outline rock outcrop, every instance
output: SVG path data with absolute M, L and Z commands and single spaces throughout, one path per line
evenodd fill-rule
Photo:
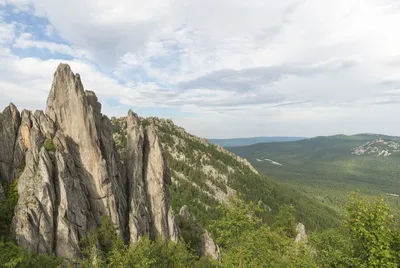
M 18 131 L 21 124 L 21 117 L 19 112 L 15 105 L 11 103 L 8 107 L 6 107 L 1 115 L 0 120 L 0 149 L 1 147 L 0 156 L 0 181 L 5 181 L 9 183 L 15 179 L 18 176 L 19 172 L 23 165 L 24 159 L 23 153 L 19 145 L 18 136 Z
M 170 239 L 177 242 L 178 238 L 178 231 L 174 223 L 174 215 L 169 204 L 168 187 L 171 183 L 171 179 L 167 167 L 165 157 L 163 153 L 161 145 L 153 125 L 150 125 L 147 129 L 145 137 L 144 156 L 145 159 L 144 164 L 144 175 L 146 186 L 149 212 L 151 221 L 150 236 L 153 238 L 159 236 Z
M 214 260 L 219 260 L 221 256 L 220 250 L 218 246 L 213 239 L 210 233 L 206 230 L 202 236 L 202 250 L 201 252 L 203 256 L 206 256 L 211 258 Z
M 118 154 L 113 143 L 111 123 L 107 122 L 108 118 L 102 116 L 101 112 L 101 105 L 97 102 L 97 98 L 93 92 L 85 92 L 79 75 L 74 75 L 68 65 L 60 65 L 54 76 L 53 85 L 47 103 L 47 107 L 46 114 L 55 122 L 57 126 L 68 139 L 68 144 L 74 161 L 79 171 L 77 174 L 80 180 L 85 186 L 88 192 L 88 198 L 90 205 L 91 211 L 97 224 L 100 224 L 102 217 L 106 215 L 111 217 L 112 222 L 117 225 L 122 237 L 124 233 L 124 221 L 126 217 L 127 205 L 126 191 L 124 193 L 125 179 L 121 174 L 117 162 Z
M 4 149 L 0 153 L 0 180 L 10 182 L 19 177 L 18 186 L 19 198 L 12 224 L 12 232 L 18 244 L 30 251 L 37 253 L 53 253 L 59 256 L 73 259 L 81 256 L 80 240 L 91 230 L 97 227 L 105 216 L 109 217 L 117 228 L 120 236 L 127 242 L 135 242 L 146 233 L 152 238 L 160 237 L 167 240 L 178 241 L 178 232 L 169 202 L 168 189 L 170 178 L 161 146 L 153 126 L 144 128 L 136 115 L 131 111 L 126 119 L 128 124 L 126 158 L 122 164 L 113 137 L 113 130 L 110 120 L 101 113 L 101 106 L 93 92 L 85 91 L 78 74 L 74 74 L 68 65 L 60 64 L 55 74 L 45 113 L 41 111 L 23 111 L 21 115 L 13 104 L 5 109 L 0 120 L 0 146 Z
M 300 242 L 301 243 L 306 243 L 308 240 L 308 236 L 307 236 L 304 224 L 300 223 L 298 223 L 296 227 L 296 232 L 297 234 L 295 240 L 296 243 Z
M 183 205 L 185 206 L 182 206 L 180 210 L 179 215 L 183 220 L 188 221 L 190 218 L 191 217 L 188 206 L 187 205 Z
M 144 163 L 144 131 L 139 119 L 138 116 L 131 111 L 130 110 L 126 119 L 127 123 L 127 146 L 125 160 L 128 164 L 126 168 L 127 175 L 131 178 L 128 183 L 130 207 L 129 227 L 130 231 L 129 235 L 130 241 L 134 242 L 139 240 L 142 235 L 146 233 L 150 233 L 150 216 L 148 206 L 145 181 L 143 169 Z
M 164 155 L 153 125 L 144 130 L 137 115 L 130 110 L 127 119 L 127 147 L 125 160 L 128 178 L 128 184 L 130 205 L 129 224 L 130 236 L 130 241 L 135 242 L 142 236 L 148 232 L 151 238 L 162 237 L 177 242 L 178 240 L 178 230 L 175 224 L 174 216 L 169 204 L 168 187 L 170 183 L 170 179 Z

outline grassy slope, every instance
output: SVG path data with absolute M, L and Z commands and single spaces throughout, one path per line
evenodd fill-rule
M 364 135 L 347 136 L 341 135 L 326 137 L 321 137 L 293 142 L 279 143 L 265 143 L 248 146 L 227 148 L 233 152 L 248 159 L 258 170 L 272 178 L 293 186 L 317 198 L 322 202 L 340 209 L 344 202 L 346 194 L 350 191 L 358 189 L 368 195 L 374 195 L 385 194 L 393 209 L 397 209 L 400 197 L 387 197 L 386 193 L 400 194 L 400 154 L 395 154 L 388 157 L 381 157 L 366 155 L 357 156 L 351 154 L 351 149 L 377 138 L 377 135 Z M 283 165 L 281 166 L 264 161 L 260 162 L 256 160 L 266 158 L 271 159 Z M 383 138 L 398 139 L 393 137 L 379 136 Z

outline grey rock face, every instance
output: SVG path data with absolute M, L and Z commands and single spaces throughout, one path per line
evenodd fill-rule
M 53 212 L 55 207 L 55 190 L 52 182 L 52 178 L 54 174 L 54 170 L 49 155 L 43 147 L 37 156 L 33 153 L 29 151 L 26 158 L 27 165 L 32 166 L 32 169 L 25 169 L 20 179 L 19 183 L 18 192 L 20 196 L 18 204 L 16 208 L 13 226 L 17 243 L 27 249 L 42 253 L 53 253 L 54 231 L 54 216 Z
M 146 189 L 151 222 L 150 229 L 150 236 L 154 238 L 156 237 L 160 237 L 177 242 L 179 237 L 172 210 L 169 204 L 168 186 L 171 184 L 171 179 L 167 167 L 165 157 L 162 150 L 161 144 L 155 130 L 154 125 L 150 125 L 145 133 L 144 168 L 144 176 L 146 184 Z
M 125 160 L 127 173 L 130 204 L 129 219 L 129 237 L 131 242 L 135 242 L 139 240 L 142 235 L 150 232 L 150 214 L 149 214 L 145 180 L 143 167 L 144 163 L 144 131 L 139 119 L 138 116 L 131 111 L 130 110 L 127 119 L 127 146 Z
M 124 222 L 127 205 L 126 204 L 126 195 L 124 191 L 121 187 L 123 183 L 116 161 L 117 155 L 112 137 L 112 130 L 103 129 L 103 123 L 100 111 L 101 107 L 92 91 L 85 93 L 79 74 L 75 76 L 69 66 L 61 63 L 54 75 L 54 79 L 49 97 L 47 101 L 47 107 L 46 114 L 56 123 L 58 127 L 64 134 L 69 144 L 71 153 L 75 162 L 80 170 L 77 174 L 85 186 L 89 193 L 88 197 L 92 213 L 97 224 L 100 224 L 103 216 L 110 216 L 113 223 L 117 225 L 121 235 L 124 233 Z
M 0 119 L 0 181 L 6 181 L 9 183 L 13 181 L 17 176 L 21 167 L 23 159 L 21 151 L 16 148 L 17 144 L 17 136 L 19 127 L 21 123 L 21 119 L 20 114 L 15 105 L 11 103 L 8 107 L 5 108 Z
M 57 174 L 55 178 L 55 182 L 57 197 L 57 207 L 54 213 L 57 216 L 55 224 L 56 232 L 56 238 L 54 252 L 57 256 L 64 256 L 72 259 L 80 256 L 79 239 L 85 236 L 87 232 L 96 227 L 96 223 L 92 212 L 90 208 L 90 204 L 85 186 L 81 180 L 73 158 L 68 148 L 66 139 L 60 130 L 54 136 L 54 143 L 57 148 L 55 155 L 54 160 L 56 166 Z
M 41 130 L 40 126 L 42 125 L 40 120 L 44 118 L 42 112 L 38 112 L 32 113 L 25 110 L 22 114 L 22 121 L 19 132 L 18 137 L 26 153 L 25 160 L 26 166 L 18 182 L 18 190 L 19 198 L 14 217 L 12 230 L 18 244 L 25 248 L 36 252 L 45 253 L 53 253 L 54 231 L 54 213 L 56 198 L 55 189 L 53 179 L 55 172 L 49 152 L 42 146 L 44 142 L 46 135 L 53 135 Z M 43 125 L 47 123 L 43 122 Z
M 96 226 L 91 213 L 85 191 L 75 169 L 75 164 L 68 149 L 66 139 L 60 131 L 55 133 L 54 122 L 42 112 L 37 110 L 34 114 L 24 110 L 18 137 L 22 147 L 26 150 L 26 166 L 18 182 L 18 190 L 19 198 L 14 217 L 12 229 L 17 243 L 26 249 L 38 253 L 54 253 L 59 256 L 70 258 L 76 258 L 80 256 L 79 239 L 89 231 L 90 227 L 94 228 Z M 46 139 L 51 139 L 57 151 L 47 151 L 43 144 Z
M 161 237 L 167 240 L 178 241 L 178 232 L 169 203 L 168 188 L 170 180 L 164 156 L 157 136 L 153 127 L 144 130 L 138 117 L 131 111 L 127 117 L 128 133 L 127 137 L 126 162 L 122 163 L 113 138 L 113 130 L 110 120 L 101 114 L 101 106 L 93 92 L 89 91 L 85 92 L 79 76 L 74 74 L 68 65 L 61 64 L 55 73 L 51 90 L 47 103 L 46 113 L 25 111 L 20 114 L 13 104 L 6 108 L 0 121 L 0 144 L 5 149 L 0 154 L 0 180 L 12 181 L 23 169 L 18 182 L 18 190 L 19 198 L 12 224 L 12 232 L 18 244 L 27 250 L 37 253 L 53 253 L 58 256 L 74 259 L 81 256 L 80 239 L 100 224 L 104 216 L 108 216 L 117 227 L 121 238 L 134 243 L 145 234 L 150 234 L 151 238 Z
M 127 169 L 128 186 L 130 195 L 130 212 L 129 219 L 130 241 L 135 242 L 144 234 L 149 233 L 152 238 L 160 237 L 177 242 L 178 240 L 178 230 L 176 226 L 172 210 L 169 204 L 168 187 L 170 180 L 161 146 L 153 126 L 149 126 L 145 132 L 137 115 L 130 111 L 127 118 L 127 147 L 125 161 Z

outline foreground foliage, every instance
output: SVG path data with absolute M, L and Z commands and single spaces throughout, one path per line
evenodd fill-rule
M 239 200 L 233 201 L 231 205 L 223 208 L 224 217 L 213 224 L 214 231 L 222 248 L 223 257 L 222 262 L 222 267 L 358 267 L 362 268 L 371 267 L 399 267 L 400 263 L 399 247 L 400 243 L 399 223 L 391 213 L 389 207 L 382 198 L 376 198 L 373 202 L 357 193 L 351 193 L 346 208 L 346 212 L 343 216 L 341 228 L 316 232 L 311 235 L 311 241 L 307 243 L 295 243 L 293 237 L 293 215 L 294 211 L 288 206 L 283 207 L 272 228 L 266 224 L 256 215 L 260 212 L 260 207 L 252 203 L 247 204 Z
M 54 256 L 44 255 L 37 255 L 26 253 L 22 249 L 11 242 L 0 241 L 0 267 L 9 268 L 17 267 L 20 268 L 45 267 L 58 267 L 62 264 L 62 260 Z
M 209 260 L 200 258 L 189 251 L 186 245 L 182 242 L 174 243 L 170 241 L 167 242 L 160 239 L 153 241 L 146 237 L 142 237 L 138 243 L 129 246 L 125 245 L 121 239 L 117 236 L 115 228 L 109 218 L 104 217 L 102 223 L 98 229 L 90 234 L 82 241 L 85 257 L 79 264 L 80 267 L 108 267 L 112 268 L 137 267 L 143 268 L 148 267 L 186 267 L 213 267 Z
M 352 193 L 346 209 L 346 213 L 343 220 L 341 229 L 327 231 L 316 234 L 313 238 L 312 244 L 317 250 L 317 261 L 324 267 L 399 267 L 400 263 L 399 246 L 399 223 L 391 213 L 389 208 L 382 198 L 377 198 L 372 202 L 356 193 Z
M 217 237 L 217 241 L 222 247 L 222 267 L 297 267 L 316 267 L 312 254 L 311 248 L 301 243 L 295 243 L 293 238 L 285 234 L 286 222 L 277 222 L 274 229 L 262 222 L 262 219 L 258 216 L 262 211 L 260 205 L 251 202 L 247 204 L 240 200 L 232 200 L 229 206 L 223 206 L 224 215 L 221 220 L 216 221 L 212 227 Z

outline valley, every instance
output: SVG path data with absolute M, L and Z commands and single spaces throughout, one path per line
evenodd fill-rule
M 399 138 L 382 135 L 368 134 L 360 134 L 351 136 L 339 135 L 306 139 L 299 141 L 280 143 L 264 143 L 241 147 L 231 147 L 227 149 L 248 159 L 259 171 L 275 180 L 296 188 L 326 204 L 340 211 L 345 203 L 347 192 L 358 190 L 362 193 L 372 197 L 378 195 L 385 196 L 392 208 L 398 211 L 400 188 L 400 154 L 398 149 L 400 144 Z M 275 162 L 281 165 L 273 164 Z

